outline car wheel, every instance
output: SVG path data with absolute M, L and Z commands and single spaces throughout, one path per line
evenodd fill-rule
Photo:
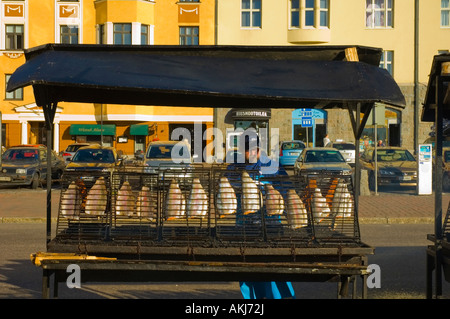
M 442 184 L 443 190 L 446 191 L 450 191 L 450 179 L 449 175 L 445 174 L 443 177 Z
M 30 185 L 31 189 L 37 189 L 39 185 L 39 174 L 37 173 L 33 175 L 32 180 Z
M 369 188 L 371 191 L 375 191 L 375 176 L 373 171 L 372 170 L 369 174 Z

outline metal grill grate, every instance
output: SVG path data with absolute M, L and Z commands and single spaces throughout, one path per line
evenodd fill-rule
M 352 177 L 331 173 L 322 173 L 301 178 L 297 176 L 281 175 L 268 177 L 252 171 L 234 170 L 216 166 L 205 167 L 201 166 L 179 170 L 165 169 L 149 175 L 143 168 L 119 169 L 110 174 L 81 172 L 64 174 L 57 228 L 58 240 L 84 241 L 88 240 L 106 243 L 112 241 L 116 244 L 138 243 L 142 245 L 168 247 L 181 246 L 224 247 L 287 247 L 307 245 L 314 242 L 323 245 L 337 243 L 342 244 L 360 242 L 359 228 L 353 194 Z

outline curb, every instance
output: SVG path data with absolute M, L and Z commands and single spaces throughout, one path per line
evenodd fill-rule
M 434 218 L 428 217 L 369 217 L 361 218 L 360 216 L 359 220 L 359 224 L 414 224 L 434 224 L 435 220 Z

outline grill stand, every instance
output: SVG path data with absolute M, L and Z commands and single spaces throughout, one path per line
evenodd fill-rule
M 367 299 L 367 291 L 366 280 L 368 275 L 367 268 L 367 258 L 360 256 L 354 258 L 353 263 L 345 264 L 299 263 L 265 263 L 201 262 L 165 261 L 119 260 L 85 260 L 60 258 L 61 254 L 50 259 L 42 260 L 40 265 L 43 270 L 43 279 L 42 294 L 43 298 L 51 298 L 51 277 L 53 277 L 53 297 L 58 297 L 59 284 L 67 281 L 67 267 L 72 264 L 77 264 L 81 269 L 81 283 L 96 282 L 162 282 L 225 281 L 270 281 L 337 282 L 337 297 L 339 298 L 347 296 L 350 284 L 352 284 L 352 298 L 356 298 L 357 290 L 356 285 L 358 277 L 362 279 L 362 289 L 361 298 Z

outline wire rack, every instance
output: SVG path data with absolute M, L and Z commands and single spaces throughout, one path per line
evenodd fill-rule
M 168 247 L 175 246 L 234 247 L 288 247 L 314 244 L 351 243 L 360 242 L 360 235 L 351 176 L 325 172 L 305 177 L 287 175 L 263 176 L 255 171 L 245 171 L 212 165 L 208 167 L 201 166 L 182 169 L 161 169 L 154 173 L 146 173 L 142 167 L 123 168 L 110 172 L 97 173 L 86 171 L 71 172 L 63 175 L 56 236 L 59 241 L 102 243 L 112 243 L 120 245 L 137 242 L 141 245 Z

